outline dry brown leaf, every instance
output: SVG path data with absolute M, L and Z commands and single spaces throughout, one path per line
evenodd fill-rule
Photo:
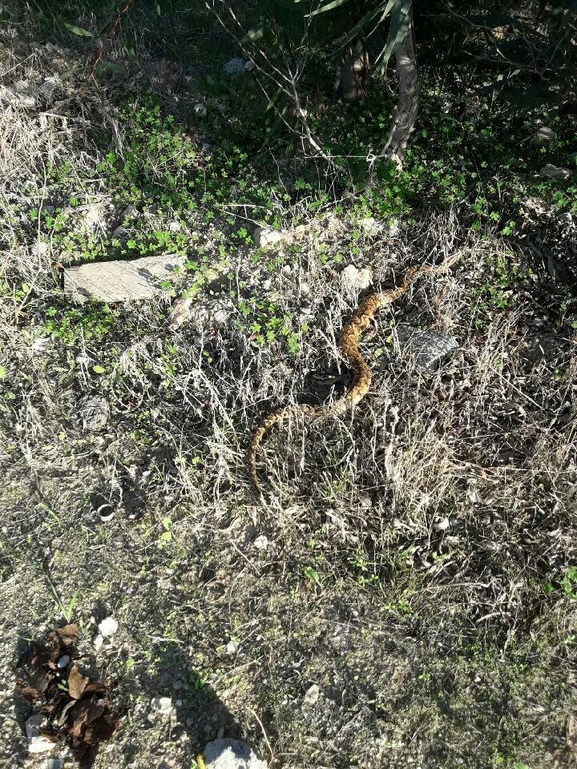
M 104 714 L 107 708 L 107 704 L 106 700 L 102 699 L 91 699 L 90 703 L 89 708 L 86 715 L 86 721 L 87 725 L 90 725 Z M 88 727 L 87 730 L 88 733 Z
M 33 705 L 35 701 L 39 698 L 40 694 L 38 690 L 34 687 L 25 685 L 23 681 L 18 680 L 16 684 L 16 690 L 19 695 L 25 699 L 28 704 Z
M 53 694 L 50 695 L 50 698 L 42 709 L 44 714 L 48 715 L 53 719 L 58 718 L 58 715 L 68 702 L 69 700 L 69 696 L 67 692 L 56 689 Z
M 82 697 L 89 682 L 89 678 L 82 675 L 75 664 L 70 670 L 68 681 L 68 693 L 73 699 L 78 700 Z
M 59 727 L 63 727 L 68 719 L 68 717 L 71 709 L 77 704 L 77 700 L 70 699 L 61 712 L 58 718 L 57 723 Z
M 107 690 L 107 686 L 104 680 L 100 679 L 89 682 L 84 691 L 84 696 L 95 694 L 104 694 Z
M 85 740 L 88 742 L 97 742 L 109 740 L 117 727 L 119 719 L 111 714 L 108 713 L 103 715 L 92 723 L 86 730 L 85 735 Z
M 79 740 L 82 736 L 86 726 L 86 720 L 90 704 L 88 700 L 78 701 L 77 700 L 76 705 L 70 712 L 70 716 L 68 730 L 69 734 L 76 740 Z
M 78 625 L 74 624 L 70 624 L 54 630 L 54 635 L 63 646 L 69 646 L 73 644 L 77 641 L 79 633 Z

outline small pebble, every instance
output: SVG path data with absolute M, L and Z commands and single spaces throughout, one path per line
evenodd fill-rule
M 320 688 L 317 684 L 312 684 L 309 688 L 305 694 L 303 700 L 305 704 L 310 706 L 315 704 L 318 702 L 320 695 Z
M 359 289 L 363 290 L 369 287 L 372 281 L 372 273 L 370 268 L 364 268 L 358 269 L 354 264 L 349 264 L 343 271 L 341 275 L 341 280 L 342 284 L 345 289 Z
M 228 312 L 223 308 L 219 308 L 214 311 L 213 316 L 213 321 L 218 325 L 225 325 L 228 319 Z
M 169 715 L 172 711 L 172 701 L 170 697 L 154 696 L 151 701 L 151 706 L 154 711 L 162 715 Z
M 103 636 L 101 634 L 97 634 L 94 638 L 93 641 L 93 645 L 95 649 L 95 650 L 99 650 L 102 647 L 104 640 Z
M 282 232 L 264 227 L 259 227 L 254 231 L 253 238 L 257 248 L 263 248 L 278 243 L 283 240 L 284 236 Z
M 34 754 L 48 751 L 53 749 L 57 745 L 40 734 L 40 728 L 45 721 L 44 717 L 39 714 L 35 714 L 26 720 L 25 725 L 25 730 L 28 741 L 28 745 L 29 753 Z
M 70 662 L 70 657 L 67 655 L 62 655 L 57 662 L 57 664 L 58 668 L 63 669 L 67 667 Z
M 253 544 L 256 549 L 260 551 L 266 551 L 269 547 L 270 543 L 267 537 L 263 534 L 255 538 Z
M 107 638 L 113 636 L 117 632 L 118 628 L 118 622 L 113 616 L 109 616 L 104 619 L 100 622 L 98 626 L 98 630 L 100 634 L 103 638 Z
M 231 639 L 227 644 L 226 646 L 226 650 L 227 654 L 232 655 L 236 654 L 236 653 L 238 649 L 238 643 L 235 641 Z

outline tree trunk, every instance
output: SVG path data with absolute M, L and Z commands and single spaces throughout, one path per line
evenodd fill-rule
M 409 136 L 412 131 L 418 115 L 421 85 L 417 60 L 411 0 L 401 0 L 402 6 L 402 12 L 405 16 L 405 22 L 406 32 L 395 51 L 396 65 L 398 80 L 398 103 L 386 143 L 380 155 L 392 159 L 401 169 Z

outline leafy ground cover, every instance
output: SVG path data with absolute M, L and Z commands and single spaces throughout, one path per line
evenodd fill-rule
M 570 261 L 575 245 L 575 182 L 542 179 L 537 172 L 546 161 L 570 167 L 576 129 L 571 115 L 534 109 L 509 113 L 481 103 L 466 104 L 428 72 L 421 119 L 402 174 L 354 161 L 378 140 L 393 108 L 387 98 L 352 107 L 329 101 L 310 124 L 337 162 L 332 172 L 299 156 L 296 141 L 267 114 L 254 75 L 224 76 L 221 65 L 236 52 L 207 14 L 197 12 L 200 35 L 188 48 L 186 66 L 141 40 L 136 59 L 121 51 L 130 34 L 109 43 L 98 84 L 90 78 L 93 55 L 77 31 L 91 26 L 89 17 L 57 45 L 41 30 L 7 25 L 2 42 L 0 387 L 2 688 L 0 756 L 7 766 L 27 766 L 27 747 L 13 693 L 21 649 L 55 626 L 74 621 L 80 628 L 80 648 L 106 677 L 123 720 L 96 766 L 193 767 L 200 748 L 219 733 L 246 738 L 274 767 L 556 767 L 575 762 L 576 536 L 575 406 L 577 311 Z M 457 251 L 462 258 L 451 274 L 425 278 L 369 331 L 362 348 L 375 374 L 371 393 L 354 414 L 319 424 L 295 423 L 271 435 L 262 451 L 269 500 L 256 499 L 243 465 L 246 445 L 261 416 L 282 403 L 331 398 L 349 385 L 335 342 L 360 293 L 343 280 L 345 267 L 369 268 L 374 286 L 388 285 L 415 262 L 440 262 Z M 71 304 L 61 293 L 60 271 L 75 263 L 167 253 L 187 255 L 186 273 L 155 302 L 133 305 Z M 422 372 L 400 344 L 402 327 L 442 329 L 458 338 L 459 350 L 435 373 Z M 172 302 L 183 295 L 194 299 L 194 317 L 174 333 L 167 325 Z M 284 230 L 284 239 L 270 249 L 256 248 L 253 229 L 263 224 Z M 99 621 L 113 613 L 120 629 L 97 650 L 91 642 Z M 107 405 L 104 420 L 96 430 L 85 413 L 95 395 Z M 531 141 L 540 120 L 557 132 L 556 141 L 542 146 Z M 150 702 L 159 695 L 173 698 L 171 717 L 155 713 Z M 118 511 L 112 521 L 102 522 L 95 511 L 103 498 Z

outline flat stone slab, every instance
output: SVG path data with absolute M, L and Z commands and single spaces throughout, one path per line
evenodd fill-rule
M 415 358 L 417 366 L 423 370 L 434 372 L 439 366 L 459 345 L 457 340 L 452 336 L 438 329 L 418 330 L 406 324 L 399 324 L 397 331 L 398 338 L 402 348 Z
M 93 298 L 109 303 L 133 300 L 149 299 L 162 292 L 161 284 L 168 280 L 173 281 L 182 274 L 186 260 L 185 256 L 168 254 L 140 258 L 128 261 L 115 261 L 91 263 L 67 269 L 64 273 L 64 292 L 76 301 L 83 302 Z

